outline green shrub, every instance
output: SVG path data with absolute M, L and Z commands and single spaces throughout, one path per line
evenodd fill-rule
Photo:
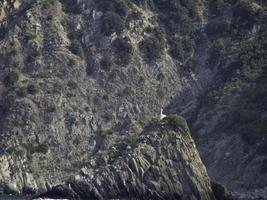
M 139 6 L 148 7 L 154 7 L 153 1 L 151 0 L 132 0 L 132 2 L 133 2 Z
M 123 94 L 128 96 L 132 94 L 133 94 L 133 90 L 131 86 L 126 86 L 123 90 L 122 92 Z
M 139 47 L 139 48 L 141 51 L 149 61 L 151 61 L 160 58 L 163 53 L 164 49 L 165 42 L 164 39 L 164 35 L 165 35 L 164 31 L 161 27 L 157 27 L 151 28 L 148 27 L 146 31 L 150 32 L 151 36 L 144 39 L 144 40 L 140 42 Z
M 122 33 L 123 29 L 124 29 L 125 25 L 124 19 L 117 14 L 113 12 L 107 12 L 105 13 L 104 13 L 101 19 L 100 25 L 101 31 L 105 36 L 109 36 L 113 33 L 117 33 L 118 34 Z
M 102 98 L 103 98 L 104 101 L 108 101 L 109 100 L 109 96 L 106 94 L 104 94 Z
M 113 12 L 121 16 L 126 16 L 128 12 L 128 8 L 127 1 L 123 0 L 111 0 L 113 1 L 107 0 L 95 0 L 95 2 L 98 6 L 98 9 L 103 12 Z
M 210 9 L 210 14 L 218 16 L 222 15 L 224 13 L 226 6 L 226 2 L 225 4 L 224 0 L 214 0 L 210 1 L 209 7 Z
M 184 132 L 189 132 L 189 129 L 186 121 L 182 116 L 171 114 L 173 115 L 168 115 L 162 120 L 166 121 L 169 126 L 175 129 L 181 128 Z
M 13 64 L 14 68 L 19 68 L 20 66 L 20 62 L 17 60 L 15 60 Z
M 260 19 L 263 10 L 260 9 L 260 7 L 254 6 L 257 4 L 253 4 L 252 1 L 239 1 L 236 5 L 233 12 L 233 19 L 236 25 L 243 28 L 248 29 L 252 28 L 253 24 L 258 22 Z
M 14 154 L 12 153 L 16 152 L 16 148 L 14 147 L 10 147 L 6 149 L 6 153 L 9 154 Z
M 105 55 L 102 59 L 100 64 L 102 69 L 106 71 L 109 71 L 113 63 L 111 56 Z
M 48 152 L 49 146 L 47 143 L 37 144 L 25 144 L 25 143 L 21 145 L 28 150 L 27 151 L 28 156 L 32 155 L 30 154 L 39 153 L 46 154 Z
M 41 2 L 44 9 L 48 9 L 50 5 L 54 5 L 56 1 L 57 0 L 42 0 Z
M 171 56 L 178 59 L 182 61 L 189 57 L 186 49 L 191 49 L 189 55 L 194 47 L 194 42 L 196 34 L 197 28 L 194 24 L 199 22 L 198 5 L 197 1 L 193 0 L 133 0 L 140 6 L 149 7 L 153 10 L 156 10 L 158 14 L 158 18 L 157 20 L 161 27 L 164 27 L 166 33 L 166 37 L 167 41 L 171 48 L 170 51 Z M 161 51 L 164 47 L 164 42 L 153 33 L 154 37 L 158 39 L 155 44 L 155 48 L 147 42 L 145 46 L 149 46 L 144 50 L 149 52 L 149 47 L 152 46 L 150 49 L 152 49 L 150 59 L 151 60 L 159 57 Z M 181 41 L 176 42 L 177 38 L 176 35 L 182 38 L 188 37 L 185 48 Z M 147 29 L 146 32 L 151 32 L 151 29 Z M 155 41 L 153 40 L 151 43 Z
M 187 37 L 186 37 L 182 39 L 174 38 L 173 38 L 171 43 L 170 46 L 170 52 L 169 52 L 172 57 L 179 60 L 179 61 L 184 62 L 187 58 L 191 56 L 195 44 L 194 42 L 191 38 Z
M 68 87 L 72 89 L 78 88 L 77 87 L 77 82 L 73 80 L 69 80 L 67 84 Z
M 38 87 L 34 84 L 29 84 L 27 88 L 28 93 L 32 95 L 34 95 L 38 93 L 39 91 Z
M 209 67 L 213 67 L 215 65 L 221 60 L 223 60 L 224 56 L 226 51 L 224 41 L 222 40 L 217 40 L 216 42 L 215 40 L 212 46 L 209 50 L 208 58 L 207 59 L 207 63 Z
M 20 97 L 26 97 L 27 95 L 27 89 L 24 87 L 20 87 L 16 90 L 16 94 Z
M 68 37 L 70 40 L 81 39 L 82 35 L 83 35 L 82 30 L 78 29 L 79 30 L 74 30 L 69 33 L 68 36 Z
M 4 80 L 4 84 L 6 87 L 10 87 L 15 85 L 15 84 L 19 79 L 19 75 L 16 71 L 12 71 L 14 72 L 11 72 L 6 76 Z
M 164 46 L 160 40 L 159 40 L 155 37 L 151 36 L 151 37 L 144 39 L 139 45 L 139 47 L 142 52 L 149 61 L 155 60 L 159 58 L 160 58 L 163 53 L 164 49 Z
M 241 62 L 241 73 L 244 78 L 251 81 L 259 79 L 263 79 L 263 81 L 265 76 L 266 78 L 267 70 L 267 61 L 266 57 L 267 51 L 266 47 L 267 43 L 267 32 L 263 30 L 259 32 L 259 36 L 256 40 L 246 41 L 245 41 L 240 45 L 241 49 L 241 53 L 239 57 L 239 62 Z
M 82 56 L 82 52 L 83 53 L 81 45 L 79 40 L 75 39 L 71 41 L 71 45 L 69 47 L 70 51 L 74 54 L 81 56 Z
M 91 76 L 94 72 L 94 67 L 92 66 L 87 66 L 86 68 L 86 72 L 88 76 Z
M 39 153 L 46 154 L 48 152 L 49 146 L 47 143 L 42 143 L 44 144 L 40 144 L 38 145 L 33 147 L 33 152 L 31 153 Z
M 184 60 L 184 52 L 181 41 L 179 40 L 174 40 L 176 41 L 172 43 L 170 49 L 170 53 L 173 58 L 183 61 L 181 60 Z
M 27 56 L 25 62 L 27 63 L 31 63 L 35 61 L 37 57 L 41 55 L 39 51 L 33 51 L 35 52 L 31 52 L 31 54 Z
M 31 40 L 33 40 L 38 36 L 35 34 L 30 32 L 26 32 L 24 38 L 24 40 L 26 43 Z
M 230 31 L 230 23 L 227 21 L 214 21 L 216 22 L 211 22 L 207 24 L 206 28 L 206 32 L 208 37 L 214 39 L 212 38 L 220 37 L 224 37 L 229 35 Z
M 119 37 L 113 41 L 112 45 L 115 50 L 115 52 L 117 55 L 118 60 L 116 62 L 119 64 L 123 64 L 127 65 L 131 61 L 132 51 L 133 53 L 133 48 L 131 44 L 130 39 L 127 37 Z
M 131 146 L 132 147 L 135 145 L 139 138 L 139 134 L 137 133 L 133 133 L 129 134 L 129 135 L 126 139 L 127 144 Z
M 47 109 L 47 112 L 51 113 L 56 112 L 56 107 L 54 105 L 50 105 Z
M 164 42 L 165 32 L 163 28 L 159 26 L 157 26 L 152 29 L 152 33 L 151 33 L 154 37 L 158 39 L 161 44 L 164 45 Z
M 114 3 L 114 7 L 115 7 L 114 11 L 118 14 L 122 16 L 126 16 L 128 12 L 128 6 L 125 0 L 115 0 Z
M 80 14 L 81 14 L 82 10 L 82 7 L 80 3 L 79 4 L 77 0 L 60 0 L 60 1 L 63 6 L 63 8 L 64 12 L 77 15 Z

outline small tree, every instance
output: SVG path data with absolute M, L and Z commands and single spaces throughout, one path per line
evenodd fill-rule
M 169 115 L 164 118 L 164 122 L 165 120 L 169 126 L 175 129 L 181 128 L 184 133 L 188 133 L 189 131 L 189 129 L 186 121 L 182 116 L 171 114 L 173 115 Z
M 37 86 L 34 84 L 29 84 L 27 88 L 28 93 L 32 95 L 33 95 L 37 94 L 39 90 Z
M 164 47 L 162 41 L 153 36 L 150 37 L 145 39 L 139 44 L 140 51 L 141 50 L 149 61 L 151 61 L 160 58 L 163 53 Z
M 124 22 L 123 18 L 121 17 L 117 14 L 113 12 L 108 12 L 104 14 L 101 19 L 101 25 L 100 23 L 101 28 L 101 32 L 106 36 L 110 36 L 113 32 L 114 33 L 120 34 L 123 30 L 125 25 Z
M 79 40 L 75 39 L 71 41 L 71 44 L 69 48 L 72 53 L 80 56 L 82 55 L 82 48 Z
M 77 82 L 73 80 L 69 80 L 67 84 L 67 86 L 71 89 L 76 89 L 78 85 L 77 86 Z
M 111 56 L 107 55 L 105 55 L 102 59 L 100 65 L 101 63 L 101 68 L 106 71 L 109 71 L 111 66 L 112 66 L 113 62 Z
M 120 64 L 125 64 L 125 65 L 129 64 L 133 50 L 133 48 L 128 37 L 119 37 L 115 40 L 114 41 L 112 45 L 115 50 L 116 55 L 117 53 L 118 59 L 117 63 Z
M 27 96 L 27 92 L 26 88 L 22 87 L 20 87 L 16 90 L 16 94 L 20 97 L 26 97 Z
M 47 153 L 49 149 L 49 145 L 47 143 L 44 143 L 40 144 L 35 146 L 34 145 L 32 149 L 32 153 L 39 153 L 46 154 Z
M 82 7 L 80 3 L 79 4 L 77 0 L 60 0 L 60 1 L 63 6 L 63 8 L 64 12 L 77 15 L 80 14 L 81 14 L 82 10 Z
M 122 16 L 126 16 L 128 12 L 128 6 L 126 1 L 124 0 L 95 0 L 98 6 L 98 9 L 102 11 L 103 12 L 114 12 L 119 15 Z
M 13 85 L 18 81 L 19 77 L 19 75 L 16 71 L 12 71 L 14 72 L 10 72 L 5 78 L 4 81 L 4 85 L 7 87 L 15 86 Z

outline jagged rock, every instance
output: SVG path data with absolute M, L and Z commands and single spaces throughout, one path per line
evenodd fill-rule
M 212 190 L 216 199 L 217 200 L 234 200 L 234 197 L 229 193 L 225 187 L 215 182 L 211 182 L 211 184 Z
M 209 179 L 205 168 L 202 163 L 189 132 L 185 132 L 184 130 L 174 129 L 168 126 L 168 122 L 153 121 L 143 131 L 132 148 L 132 152 L 126 155 L 120 154 L 110 160 L 108 164 L 103 165 L 91 172 L 92 176 L 88 176 L 88 173 L 83 169 L 82 177 L 76 178 L 74 177 L 68 180 L 65 186 L 64 185 L 52 188 L 46 195 L 52 197 L 63 196 L 61 197 L 72 198 L 78 196 L 82 199 L 116 199 L 125 198 L 148 199 L 215 199 L 213 193 Z M 182 138 L 178 137 L 182 134 Z M 76 196 L 72 193 L 76 193 Z
M 100 0 L 1 0 L 0 6 L 0 181 L 14 192 L 39 194 L 47 191 L 79 195 L 78 186 L 85 188 L 81 195 L 87 192 L 102 199 L 114 193 L 143 194 L 158 197 L 164 196 L 162 190 L 179 195 L 190 190 L 196 199 L 201 188 L 194 187 L 200 184 L 194 178 L 199 168 L 203 168 L 202 163 L 192 168 L 193 158 L 185 153 L 193 146 L 185 141 L 183 135 L 178 134 L 174 141 L 179 140 L 176 148 L 170 139 L 161 135 L 144 134 L 144 129 L 152 119 L 160 117 L 160 109 L 164 108 L 164 114 L 179 113 L 188 118 L 199 150 L 212 178 L 232 189 L 246 189 L 266 186 L 267 181 L 266 170 L 266 138 L 264 132 L 266 123 L 266 69 L 265 65 L 266 27 L 266 3 L 262 1 L 213 1 L 196 0 L 180 1 L 166 0 L 158 1 L 154 0 L 116 1 L 104 1 L 110 5 L 102 7 Z M 109 188 L 99 171 L 108 173 L 107 180 L 116 182 L 117 188 Z M 72 190 L 62 184 L 72 176 L 76 176 Z M 121 20 L 109 21 L 102 21 L 107 14 Z M 187 178 L 177 181 L 172 179 L 178 172 L 182 175 Z M 147 152 L 137 153 L 137 144 L 143 145 Z M 117 27 L 109 24 L 115 22 L 119 27 L 123 25 L 123 30 L 113 31 Z M 249 145 L 244 141 L 247 136 L 254 143 Z M 105 33 L 105 28 L 111 29 L 110 35 Z M 110 168 L 112 161 L 118 169 Z M 135 177 L 128 184 L 129 177 Z M 115 177 L 119 170 L 123 172 Z M 166 139 L 169 143 L 163 144 Z M 147 141 L 147 145 L 141 141 Z

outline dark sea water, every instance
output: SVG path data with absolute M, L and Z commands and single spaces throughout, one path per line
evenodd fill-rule
M 0 195 L 0 200 L 30 200 L 33 198 L 28 197 L 18 196 L 4 195 Z
M 46 198 L 48 199 L 44 198 L 45 199 L 41 198 L 33 199 L 34 198 L 22 196 L 17 196 L 3 195 L 4 196 L 0 195 L 0 200 L 58 200 L 56 199 L 50 199 Z M 63 200 L 65 199 L 60 199 Z

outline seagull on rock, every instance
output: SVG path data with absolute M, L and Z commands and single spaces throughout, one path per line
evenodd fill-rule
M 163 114 L 163 109 L 161 108 L 160 120 L 164 119 L 166 116 L 167 115 Z

